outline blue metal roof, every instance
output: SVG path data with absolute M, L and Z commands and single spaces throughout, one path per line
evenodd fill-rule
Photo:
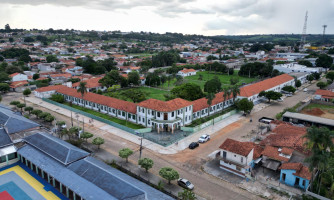
M 26 130 L 33 128 L 39 127 L 40 125 L 32 121 L 17 113 L 15 113 L 7 108 L 0 106 L 0 124 L 6 127 L 6 130 L 8 134 L 12 134 L 18 132 Z
M 6 146 L 13 144 L 13 143 L 8 135 L 4 129 L 0 127 L 0 148 Z
M 33 146 L 46 154 L 50 156 L 64 165 L 67 165 L 73 162 L 85 157 L 89 155 L 89 153 L 66 142 L 57 138 L 46 133 L 36 133 L 36 134 L 25 137 L 24 140 L 29 144 Z
M 19 149 L 18 153 L 33 163 L 38 167 L 44 171 L 69 188 L 74 192 L 79 195 L 84 199 L 89 200 L 103 199 L 104 200 L 115 200 L 117 199 L 106 192 L 92 183 L 83 178 L 72 171 L 57 161 L 30 145 L 26 143 L 26 145 Z

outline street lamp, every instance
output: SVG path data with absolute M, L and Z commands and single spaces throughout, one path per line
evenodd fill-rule
M 142 137 L 141 137 L 138 139 L 142 142 L 140 142 L 140 147 L 139 151 L 140 151 L 139 159 L 141 159 L 142 151 L 143 147 L 142 146 L 143 134 L 145 133 L 142 133 Z M 136 133 L 135 131 L 136 135 L 139 135 L 139 132 L 136 131 Z

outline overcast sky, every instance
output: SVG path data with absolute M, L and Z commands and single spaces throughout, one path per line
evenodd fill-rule
M 161 33 L 170 32 L 189 34 L 218 35 L 251 34 L 292 34 L 302 34 L 305 12 L 308 11 L 307 33 L 316 34 L 323 33 L 322 24 L 328 25 L 325 33 L 334 34 L 334 0 L 0 0 L 0 27 L 4 28 L 7 23 L 13 28 L 65 29 L 94 30 L 148 31 Z

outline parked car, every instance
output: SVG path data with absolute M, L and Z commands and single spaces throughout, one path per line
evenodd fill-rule
M 285 95 L 287 96 L 288 97 L 294 96 L 290 93 Z
M 283 99 L 281 98 L 276 101 L 280 102 L 283 102 Z
M 179 186 L 183 187 L 183 188 L 192 190 L 194 187 L 194 186 L 191 182 L 186 179 L 182 178 L 179 178 L 177 182 Z
M 306 88 L 304 88 L 303 91 L 306 92 L 309 90 Z
M 201 136 L 198 141 L 199 143 L 203 143 L 208 141 L 209 139 L 210 141 L 210 135 L 205 134 Z
M 197 142 L 193 142 L 189 145 L 189 149 L 194 149 L 199 146 L 199 143 Z

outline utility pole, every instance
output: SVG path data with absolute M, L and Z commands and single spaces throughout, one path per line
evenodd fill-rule
M 71 127 L 73 127 L 73 123 L 72 110 L 71 113 Z
M 140 140 L 141 140 L 140 147 L 140 152 L 139 159 L 141 159 L 142 151 L 142 143 L 143 137 L 141 137 Z

